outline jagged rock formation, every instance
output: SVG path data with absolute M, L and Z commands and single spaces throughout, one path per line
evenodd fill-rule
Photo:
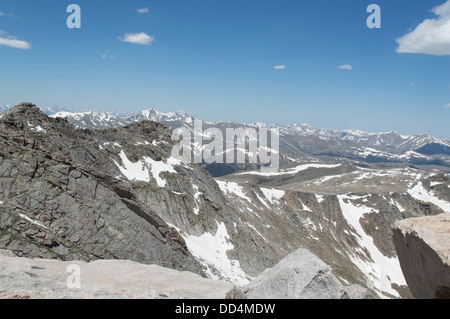
M 450 213 L 435 216 L 407 219 L 396 223 L 393 233 L 394 242 L 405 278 L 411 291 L 416 298 L 424 299 L 439 298 L 450 299 Z
M 29 103 L 24 103 L 10 110 L 1 118 L 0 125 L 0 226 L 0 247 L 8 249 L 20 256 L 54 258 L 65 260 L 126 259 L 148 263 L 153 263 L 172 268 L 202 273 L 200 266 L 188 250 L 183 239 L 149 207 L 142 204 L 138 199 L 136 193 L 128 182 L 115 178 L 114 163 L 106 152 L 99 151 L 96 135 L 89 131 L 77 130 L 65 120 L 48 118 L 35 106 Z M 142 123 L 134 126 L 134 130 L 149 131 L 156 135 L 164 130 L 164 126 L 153 123 Z
M 76 261 L 66 262 L 53 260 L 20 258 L 7 251 L 0 251 L 0 299 L 139 299 L 225 299 L 228 292 L 232 290 L 234 285 L 228 282 L 210 280 L 190 272 L 182 272 L 154 265 L 146 265 L 124 260 L 99 260 L 88 263 Z M 79 280 L 74 276 L 79 274 Z M 74 264 L 80 268 L 75 269 Z
M 299 249 L 286 257 L 271 269 L 268 269 L 243 289 L 244 293 L 248 299 L 348 299 L 350 298 L 342 285 L 331 272 L 331 268 L 309 251 L 305 249 Z M 357 290 L 352 286 L 353 291 Z

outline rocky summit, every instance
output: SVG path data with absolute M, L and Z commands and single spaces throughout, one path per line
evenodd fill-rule
M 341 289 L 349 296 L 370 296 L 378 298 L 412 298 L 391 236 L 395 223 L 406 218 L 429 216 L 450 212 L 450 176 L 444 171 L 425 171 L 414 167 L 380 168 L 356 166 L 351 163 L 293 162 L 276 173 L 266 174 L 250 170 L 216 178 L 196 164 L 186 164 L 172 157 L 171 130 L 163 124 L 145 119 L 117 127 L 102 129 L 77 128 L 67 120 L 57 116 L 49 117 L 32 103 L 21 103 L 0 116 L 0 249 L 10 250 L 15 256 L 66 261 L 93 262 L 100 260 L 123 260 L 180 271 L 187 271 L 209 279 L 229 282 L 236 286 L 235 295 L 243 297 L 242 288 L 254 285 L 256 279 L 261 283 L 271 282 L 277 277 L 274 272 L 283 259 L 301 248 L 310 251 L 299 257 L 306 269 L 314 270 L 311 277 L 287 277 L 318 289 L 323 281 L 335 287 L 333 297 L 341 297 Z M 286 261 L 280 267 L 289 274 L 296 266 Z M 313 296 L 304 290 L 294 297 Z M 315 274 L 325 274 L 318 282 L 314 280 Z

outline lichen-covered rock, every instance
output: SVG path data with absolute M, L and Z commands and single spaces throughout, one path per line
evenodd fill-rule
M 442 215 L 407 219 L 396 223 L 393 233 L 393 238 L 400 262 L 405 278 L 412 293 L 417 298 L 423 299 L 440 298 L 450 298 L 450 212 Z

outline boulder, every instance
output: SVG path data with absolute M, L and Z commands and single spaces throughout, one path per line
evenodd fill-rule
M 450 213 L 439 215 L 407 219 L 397 222 L 393 231 L 393 238 L 403 273 L 411 292 L 415 297 L 420 299 L 443 298 L 450 298 L 450 269 L 449 265 L 450 257 Z
M 244 293 L 248 299 L 347 299 L 351 297 L 345 290 L 343 286 L 331 272 L 331 268 L 312 253 L 305 249 L 298 249 L 286 257 L 272 268 L 265 271 L 253 281 L 243 288 Z

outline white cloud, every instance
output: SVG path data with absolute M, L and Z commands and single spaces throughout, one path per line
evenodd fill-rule
M 141 14 L 148 14 L 150 12 L 148 7 L 140 9 L 137 10 L 137 12 Z
M 276 65 L 275 64 L 274 69 L 278 70 L 282 70 L 286 69 L 286 66 L 284 65 Z
M 337 67 L 339 68 L 337 69 L 348 70 L 353 70 L 353 66 L 351 65 L 342 65 Z
M 420 53 L 439 56 L 450 55 L 450 0 L 447 0 L 447 2 L 432 9 L 432 12 L 439 17 L 435 19 L 426 19 L 412 31 L 397 39 L 398 47 L 396 51 L 399 53 Z
M 5 31 L 0 30 L 0 45 L 2 45 L 14 48 L 23 49 L 31 49 L 31 44 L 25 41 L 19 40 L 16 37 L 8 35 Z
M 3 12 L 0 12 L 0 16 L 15 17 L 17 17 L 15 14 L 11 13 L 8 14 Z
M 126 33 L 123 37 L 119 37 L 120 41 L 127 42 L 142 45 L 151 45 L 154 40 L 154 36 L 150 36 L 145 33 Z
M 450 103 L 447 104 L 443 106 L 446 108 L 450 108 Z
M 410 83 L 409 81 L 409 85 L 412 86 L 415 84 L 415 83 L 411 81 Z
M 103 59 L 108 60 L 114 60 L 114 56 L 109 55 L 109 50 L 106 50 L 106 54 L 105 52 L 102 56 Z

